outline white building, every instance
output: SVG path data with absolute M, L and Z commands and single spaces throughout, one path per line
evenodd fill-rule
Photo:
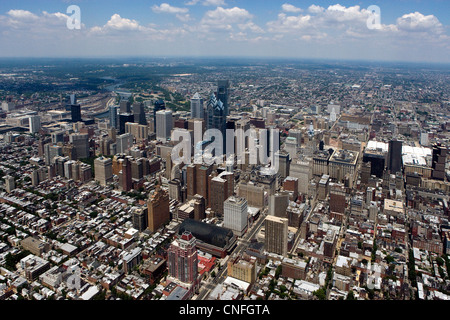
M 242 236 L 245 232 L 247 228 L 248 224 L 248 204 L 246 199 L 232 196 L 227 199 L 224 203 L 224 227 L 232 230 L 234 234 L 238 236 Z
M 191 118 L 197 118 L 202 119 L 204 118 L 204 114 L 203 99 L 199 94 L 200 93 L 195 93 L 193 97 L 191 99 Z
M 172 111 L 170 110 L 161 110 L 157 112 L 156 113 L 156 137 L 157 139 L 165 142 L 166 141 L 170 138 L 173 127 Z
M 126 133 L 116 137 L 116 153 L 126 153 L 128 149 L 130 149 L 133 145 L 134 139 L 132 134 L 130 133 Z
M 41 124 L 40 117 L 36 115 L 34 115 L 29 117 L 29 129 L 30 133 L 38 133 L 41 127 Z

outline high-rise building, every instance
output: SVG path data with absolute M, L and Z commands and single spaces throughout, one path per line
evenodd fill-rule
M 120 113 L 131 113 L 131 103 L 127 100 L 121 100 L 120 103 Z
M 131 113 L 120 113 L 119 116 L 119 134 L 124 134 L 126 131 L 126 123 L 130 122 L 131 123 L 135 122 L 134 121 L 134 115 Z
M 121 190 L 127 192 L 131 190 L 132 188 L 132 179 L 131 162 L 130 157 L 124 157 L 126 158 L 119 159 L 119 164 L 121 168 L 119 172 L 119 185 Z
M 74 133 L 69 136 L 71 142 L 75 149 L 76 155 L 76 159 L 85 159 L 89 158 L 89 147 L 88 134 L 80 133 Z
M 132 222 L 133 220 L 133 228 L 134 228 L 140 232 L 142 232 L 146 229 L 148 225 L 148 220 L 147 222 L 148 216 L 148 208 L 146 207 L 138 207 L 140 208 L 135 208 L 133 211 Z
M 402 167 L 402 141 L 394 140 L 390 140 L 389 143 L 388 157 L 387 166 L 391 174 L 395 174 L 397 172 L 401 171 Z
M 38 115 L 34 115 L 29 117 L 29 132 L 32 133 L 38 133 L 41 128 L 41 123 L 40 118 Z
M 169 194 L 165 191 L 163 189 L 157 188 L 157 190 L 149 197 L 148 202 L 148 228 L 151 232 L 155 232 L 162 226 L 170 220 L 169 199 Z
M 184 232 L 180 237 L 172 242 L 168 250 L 168 264 L 169 276 L 175 278 L 184 283 L 195 284 L 197 280 L 198 270 L 198 257 L 196 245 L 196 238 L 189 232 Z
M 203 99 L 200 95 L 199 93 L 195 93 L 193 97 L 191 99 L 191 118 L 194 119 L 204 119 L 204 112 Z
M 244 198 L 240 198 L 231 196 L 223 203 L 224 219 L 224 227 L 232 230 L 234 234 L 238 236 L 242 236 L 246 232 L 248 225 L 248 206 L 247 202 Z
M 129 133 L 125 133 L 116 137 L 116 152 L 119 153 L 126 153 L 133 145 L 133 136 Z
M 158 140 L 167 141 L 171 136 L 171 132 L 173 128 L 173 124 L 172 111 L 170 110 L 162 110 L 157 112 L 156 113 L 156 137 Z
M 75 94 L 71 94 L 69 97 L 69 102 L 67 107 L 69 111 L 70 109 L 71 115 L 71 119 L 74 123 L 82 121 L 81 112 L 81 108 L 80 104 L 77 103 L 76 95 Z
M 211 94 L 210 98 L 208 101 L 206 110 L 207 114 L 207 129 L 215 129 L 220 131 L 222 135 L 223 144 L 223 148 L 222 152 L 225 153 L 226 141 L 226 123 L 227 123 L 226 119 L 227 117 L 225 111 L 223 102 L 217 99 L 215 95 Z M 207 136 L 206 139 L 212 139 L 212 136 Z
M 136 123 L 131 123 L 129 122 L 125 124 L 126 128 L 124 132 L 132 134 L 136 141 L 143 141 L 148 139 L 149 133 L 149 129 L 147 125 L 143 125 Z
M 447 149 L 439 144 L 435 144 L 434 146 L 433 144 L 432 159 L 432 178 L 438 180 L 444 180 L 445 178 L 445 167 L 447 156 Z
M 95 180 L 99 182 L 101 186 L 105 186 L 109 183 L 113 181 L 112 164 L 112 160 L 109 158 L 101 157 L 94 159 L 95 176 Z
M 288 218 L 281 218 L 269 215 L 265 219 L 265 250 L 269 252 L 284 256 L 286 256 L 288 247 Z
M 7 193 L 9 193 L 13 190 L 15 189 L 15 180 L 13 176 L 10 176 L 8 175 L 4 177 L 5 183 L 5 189 Z
M 114 105 L 109 107 L 109 111 L 110 127 L 113 128 L 119 129 L 119 112 L 118 114 L 119 107 Z
M 215 214 L 217 216 L 223 216 L 224 212 L 224 202 L 228 197 L 228 191 L 227 180 L 221 178 L 217 176 L 212 178 L 211 177 L 209 188 L 209 195 L 208 199 L 209 206 Z
M 142 125 L 146 126 L 147 124 L 146 116 L 145 111 L 144 104 L 142 103 L 134 103 L 133 106 L 134 122 L 139 124 Z
M 218 81 L 217 92 L 217 99 L 221 101 L 223 103 L 224 107 L 224 111 L 225 117 L 229 115 L 229 89 L 230 85 L 229 80 L 220 80 Z
M 269 200 L 269 215 L 285 218 L 286 216 L 286 210 L 289 204 L 289 193 L 287 192 L 281 192 L 283 193 L 279 193 L 272 195 L 270 195 Z
M 159 111 L 164 110 L 166 109 L 165 102 L 162 100 L 157 100 L 156 102 L 155 100 L 153 111 L 153 117 L 154 127 L 153 127 L 156 133 L 156 113 Z

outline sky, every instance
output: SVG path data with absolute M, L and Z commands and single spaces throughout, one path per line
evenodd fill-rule
M 237 57 L 247 57 L 387 61 L 450 63 L 450 0 L 388 0 L 357 1 L 339 0 L 281 0 L 96 0 L 0 0 L 0 57 L 113 57 L 142 56 Z M 78 17 L 80 21 L 80 28 L 69 28 L 68 23 Z M 79 11 L 67 11 L 71 5 L 77 6 Z

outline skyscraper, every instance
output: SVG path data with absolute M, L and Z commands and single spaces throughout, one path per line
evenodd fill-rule
M 288 242 L 288 218 L 281 218 L 269 215 L 265 219 L 265 247 L 266 251 L 274 253 L 279 255 L 286 256 L 287 252 Z
M 121 100 L 120 103 L 120 113 L 131 113 L 131 105 L 129 101 L 127 100 Z
M 195 93 L 193 97 L 191 99 L 191 118 L 193 119 L 197 118 L 199 119 L 203 119 L 204 117 L 204 113 L 203 98 L 198 94 L 200 93 Z
M 402 165 L 402 141 L 395 140 L 391 140 L 390 142 L 389 140 L 388 161 L 388 170 L 389 170 L 391 174 L 395 174 L 397 172 L 401 171 Z
M 196 245 L 196 239 L 190 232 L 186 231 L 177 239 L 172 242 L 168 250 L 168 262 L 169 276 L 175 278 L 184 283 L 195 284 L 197 279 L 198 271 L 198 257 Z
M 34 115 L 29 117 L 29 129 L 30 133 L 38 133 L 41 127 L 40 117 L 38 115 Z
M 122 134 L 126 132 L 126 125 L 124 125 L 128 122 L 133 123 L 134 121 L 134 115 L 131 113 L 120 113 L 119 118 L 119 134 Z
M 119 107 L 114 105 L 109 107 L 109 111 L 110 127 L 118 129 L 119 127 L 119 115 L 118 113 Z
M 226 141 L 226 115 L 223 102 L 220 100 L 218 100 L 214 94 L 211 94 L 207 104 L 207 129 L 216 129 L 220 131 L 222 135 L 223 143 L 223 148 L 222 152 L 225 153 Z M 210 135 L 206 138 L 212 138 Z
M 159 111 L 164 110 L 166 109 L 165 102 L 162 100 L 157 100 L 154 104 L 153 115 L 154 129 L 156 133 L 156 113 Z
M 68 107 L 69 111 L 70 109 L 72 122 L 78 122 L 82 121 L 81 112 L 81 108 L 80 104 L 77 103 L 76 95 L 75 94 L 71 94 L 69 97 L 69 102 Z
M 70 137 L 70 141 L 74 147 L 76 151 L 76 159 L 84 159 L 89 158 L 89 151 L 88 134 L 82 133 L 74 133 L 69 136 Z
M 169 200 L 169 196 L 168 192 L 164 191 L 163 189 L 157 188 L 155 192 L 149 197 L 148 202 L 148 228 L 151 232 L 155 232 L 162 226 L 170 220 Z
M 133 106 L 134 122 L 139 124 L 142 125 L 147 125 L 147 122 L 145 113 L 144 104 L 142 103 L 134 103 Z
M 167 141 L 171 136 L 171 132 L 173 128 L 172 110 L 161 110 L 157 112 L 156 113 L 156 137 L 158 140 Z
M 248 205 L 246 199 L 237 197 L 231 196 L 223 203 L 224 211 L 224 227 L 232 230 L 234 234 L 238 236 L 242 236 L 245 232 L 247 228 L 248 224 Z
M 217 94 L 217 99 L 221 101 L 223 103 L 224 107 L 224 111 L 225 117 L 229 115 L 229 89 L 230 83 L 229 85 L 229 80 L 220 80 L 218 81 Z
M 99 182 L 101 186 L 106 186 L 108 183 L 113 181 L 112 164 L 112 159 L 108 158 L 101 157 L 94 160 L 95 176 L 95 180 Z

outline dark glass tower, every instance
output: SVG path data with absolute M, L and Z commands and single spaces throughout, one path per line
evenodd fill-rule
M 218 129 L 222 133 L 223 143 L 223 151 L 225 154 L 226 142 L 226 137 L 227 117 L 225 112 L 224 105 L 220 99 L 219 101 L 213 93 L 210 98 L 207 104 L 207 129 Z
M 402 141 L 395 140 L 391 140 L 389 143 L 388 159 L 388 163 L 387 166 L 391 174 L 394 174 L 402 170 Z
M 134 103 L 133 106 L 134 122 L 139 124 L 142 125 L 147 125 L 146 117 L 145 113 L 144 104 L 142 103 Z
M 69 94 L 68 104 L 66 108 L 66 110 L 70 110 L 72 122 L 78 122 L 82 121 L 81 112 L 81 108 L 80 104 L 77 104 L 76 94 L 72 94 L 70 96 Z
M 229 114 L 229 80 L 220 80 L 218 81 L 217 94 L 217 99 L 221 101 L 223 103 L 224 107 L 225 116 L 228 116 Z

